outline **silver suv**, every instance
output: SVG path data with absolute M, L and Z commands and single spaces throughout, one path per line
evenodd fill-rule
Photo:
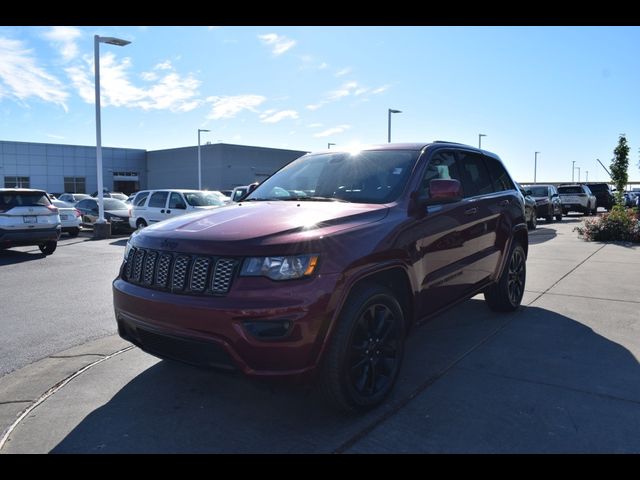
M 563 212 L 566 216 L 569 211 L 577 211 L 581 212 L 585 215 L 593 215 L 597 210 L 597 200 L 587 185 L 562 185 L 558 187 L 559 196 L 562 202 Z
M 14 188 L 10 189 L 0 188 L 0 250 L 16 246 L 38 245 L 43 255 L 51 255 L 56 249 L 61 232 L 61 220 L 57 209 L 51 202 L 46 192 L 41 190 Z

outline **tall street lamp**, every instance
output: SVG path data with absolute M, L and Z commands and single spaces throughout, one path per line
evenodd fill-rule
M 589 183 L 588 182 L 588 173 L 589 173 L 587 169 L 586 171 L 586 177 L 585 182 Z
M 391 143 L 391 115 L 394 113 L 402 113 L 402 111 L 393 109 L 388 109 L 388 143 Z
M 575 161 L 572 161 L 572 183 L 574 183 L 574 179 L 575 169 L 576 168 L 575 165 Z
M 537 177 L 537 157 L 540 152 L 536 151 L 535 153 L 534 166 L 534 184 L 536 183 Z
M 200 134 L 202 132 L 210 132 L 210 130 L 204 129 L 198 129 L 198 190 L 202 190 L 201 179 L 201 153 Z
M 334 147 L 336 144 L 337 143 L 328 143 L 327 145 L 327 149 L 331 149 L 329 148 L 333 145 Z
M 477 148 L 481 149 L 481 141 L 482 137 L 488 136 L 485 134 L 480 134 L 482 133 L 478 134 L 479 140 L 479 147 Z
M 99 57 L 99 44 L 104 43 L 119 46 L 125 46 L 132 42 L 114 37 L 101 37 L 98 35 L 94 35 L 94 57 L 95 79 L 95 97 L 96 119 L 96 131 L 97 147 L 96 151 L 97 161 L 98 202 L 99 210 L 99 216 L 97 224 L 94 228 L 94 236 L 103 238 L 110 235 L 110 228 L 108 224 L 105 228 L 104 207 L 102 159 L 101 140 L 101 125 L 100 102 L 100 80 Z
M 578 183 L 580 183 L 581 169 L 580 167 L 576 167 L 576 168 L 578 171 Z

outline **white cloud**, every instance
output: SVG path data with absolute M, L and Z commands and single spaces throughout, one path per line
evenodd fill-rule
M 0 37 L 0 98 L 7 97 L 23 101 L 31 97 L 37 97 L 44 101 L 60 105 L 67 111 L 66 101 L 69 96 L 61 82 L 36 64 L 36 60 L 31 50 L 27 49 L 21 41 Z
M 264 44 L 272 47 L 272 53 L 277 56 L 282 54 L 296 45 L 296 41 L 288 38 L 285 36 L 278 35 L 274 33 L 268 33 L 270 34 L 258 35 L 258 37 Z
M 165 60 L 164 62 L 158 63 L 159 64 L 155 65 L 154 70 L 169 70 L 174 69 L 170 60 Z
M 329 65 L 325 62 L 322 62 L 317 68 L 320 70 L 326 69 L 328 66 Z
M 62 139 L 66 138 L 64 136 L 48 133 L 45 135 L 50 138 L 57 139 Z
M 324 102 L 320 102 L 316 104 L 310 104 L 306 105 L 306 108 L 312 111 L 314 111 L 320 108 L 324 105 Z
M 323 124 L 321 123 L 313 123 L 306 126 L 309 128 L 318 128 L 323 126 Z
M 276 123 L 281 121 L 285 119 L 297 119 L 299 116 L 296 110 L 283 110 L 266 116 L 261 115 L 262 121 L 264 123 Z
M 158 75 L 154 72 L 142 72 L 140 75 L 143 80 L 150 81 L 154 81 L 158 79 Z
M 249 110 L 255 112 L 257 107 L 265 101 L 266 97 L 260 95 L 249 94 L 243 95 L 217 97 L 208 97 L 207 100 L 213 103 L 213 108 L 207 118 L 212 119 L 231 118 L 235 116 L 243 110 Z
M 67 62 L 77 57 L 79 50 L 76 41 L 82 34 L 78 28 L 69 26 L 54 26 L 42 35 L 51 42 L 58 48 L 63 59 Z
M 336 77 L 340 77 L 348 74 L 352 71 L 351 67 L 347 67 L 337 71 L 334 75 Z
M 131 67 L 131 61 L 129 57 L 118 61 L 111 51 L 101 56 L 100 74 L 101 80 L 101 101 L 103 106 L 123 106 L 131 108 L 141 108 L 145 110 L 162 110 L 166 109 L 176 112 L 183 112 L 192 110 L 202 103 L 198 98 L 198 87 L 202 83 L 190 74 L 184 76 L 172 70 L 153 77 L 153 71 L 142 73 L 144 80 L 155 82 L 145 87 L 138 87 L 129 80 L 129 71 Z M 76 65 L 66 69 L 67 74 L 81 97 L 88 103 L 94 103 L 93 68 L 93 56 L 87 55 L 83 57 L 84 64 Z M 145 73 L 152 73 L 145 78 Z
M 390 85 L 386 84 L 388 85 L 384 85 L 373 90 L 372 91 L 371 93 L 374 94 L 379 94 L 389 89 L 390 87 Z
M 352 127 L 349 125 L 343 124 L 345 125 L 340 125 L 336 127 L 330 128 L 321 132 L 314 134 L 314 137 L 320 138 L 323 137 L 328 137 L 328 136 L 337 134 L 342 133 L 348 129 Z

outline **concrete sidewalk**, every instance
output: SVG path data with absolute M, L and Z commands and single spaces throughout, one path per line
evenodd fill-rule
M 361 417 L 349 417 L 332 412 L 309 389 L 275 386 L 156 359 L 112 335 L 48 358 L 0 378 L 0 431 L 4 432 L 0 453 L 95 452 L 603 452 L 640 452 L 640 288 L 637 280 L 640 269 L 640 246 L 582 242 L 572 230 L 582 218 L 577 215 L 552 224 L 541 223 L 531 235 L 524 309 L 500 316 L 490 311 L 479 296 L 415 330 L 409 339 L 401 378 L 388 404 Z

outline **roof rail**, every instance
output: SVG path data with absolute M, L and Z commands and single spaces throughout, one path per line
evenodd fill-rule
M 451 144 L 468 146 L 468 145 L 458 142 L 449 141 L 443 140 L 436 140 L 431 143 L 446 143 Z

